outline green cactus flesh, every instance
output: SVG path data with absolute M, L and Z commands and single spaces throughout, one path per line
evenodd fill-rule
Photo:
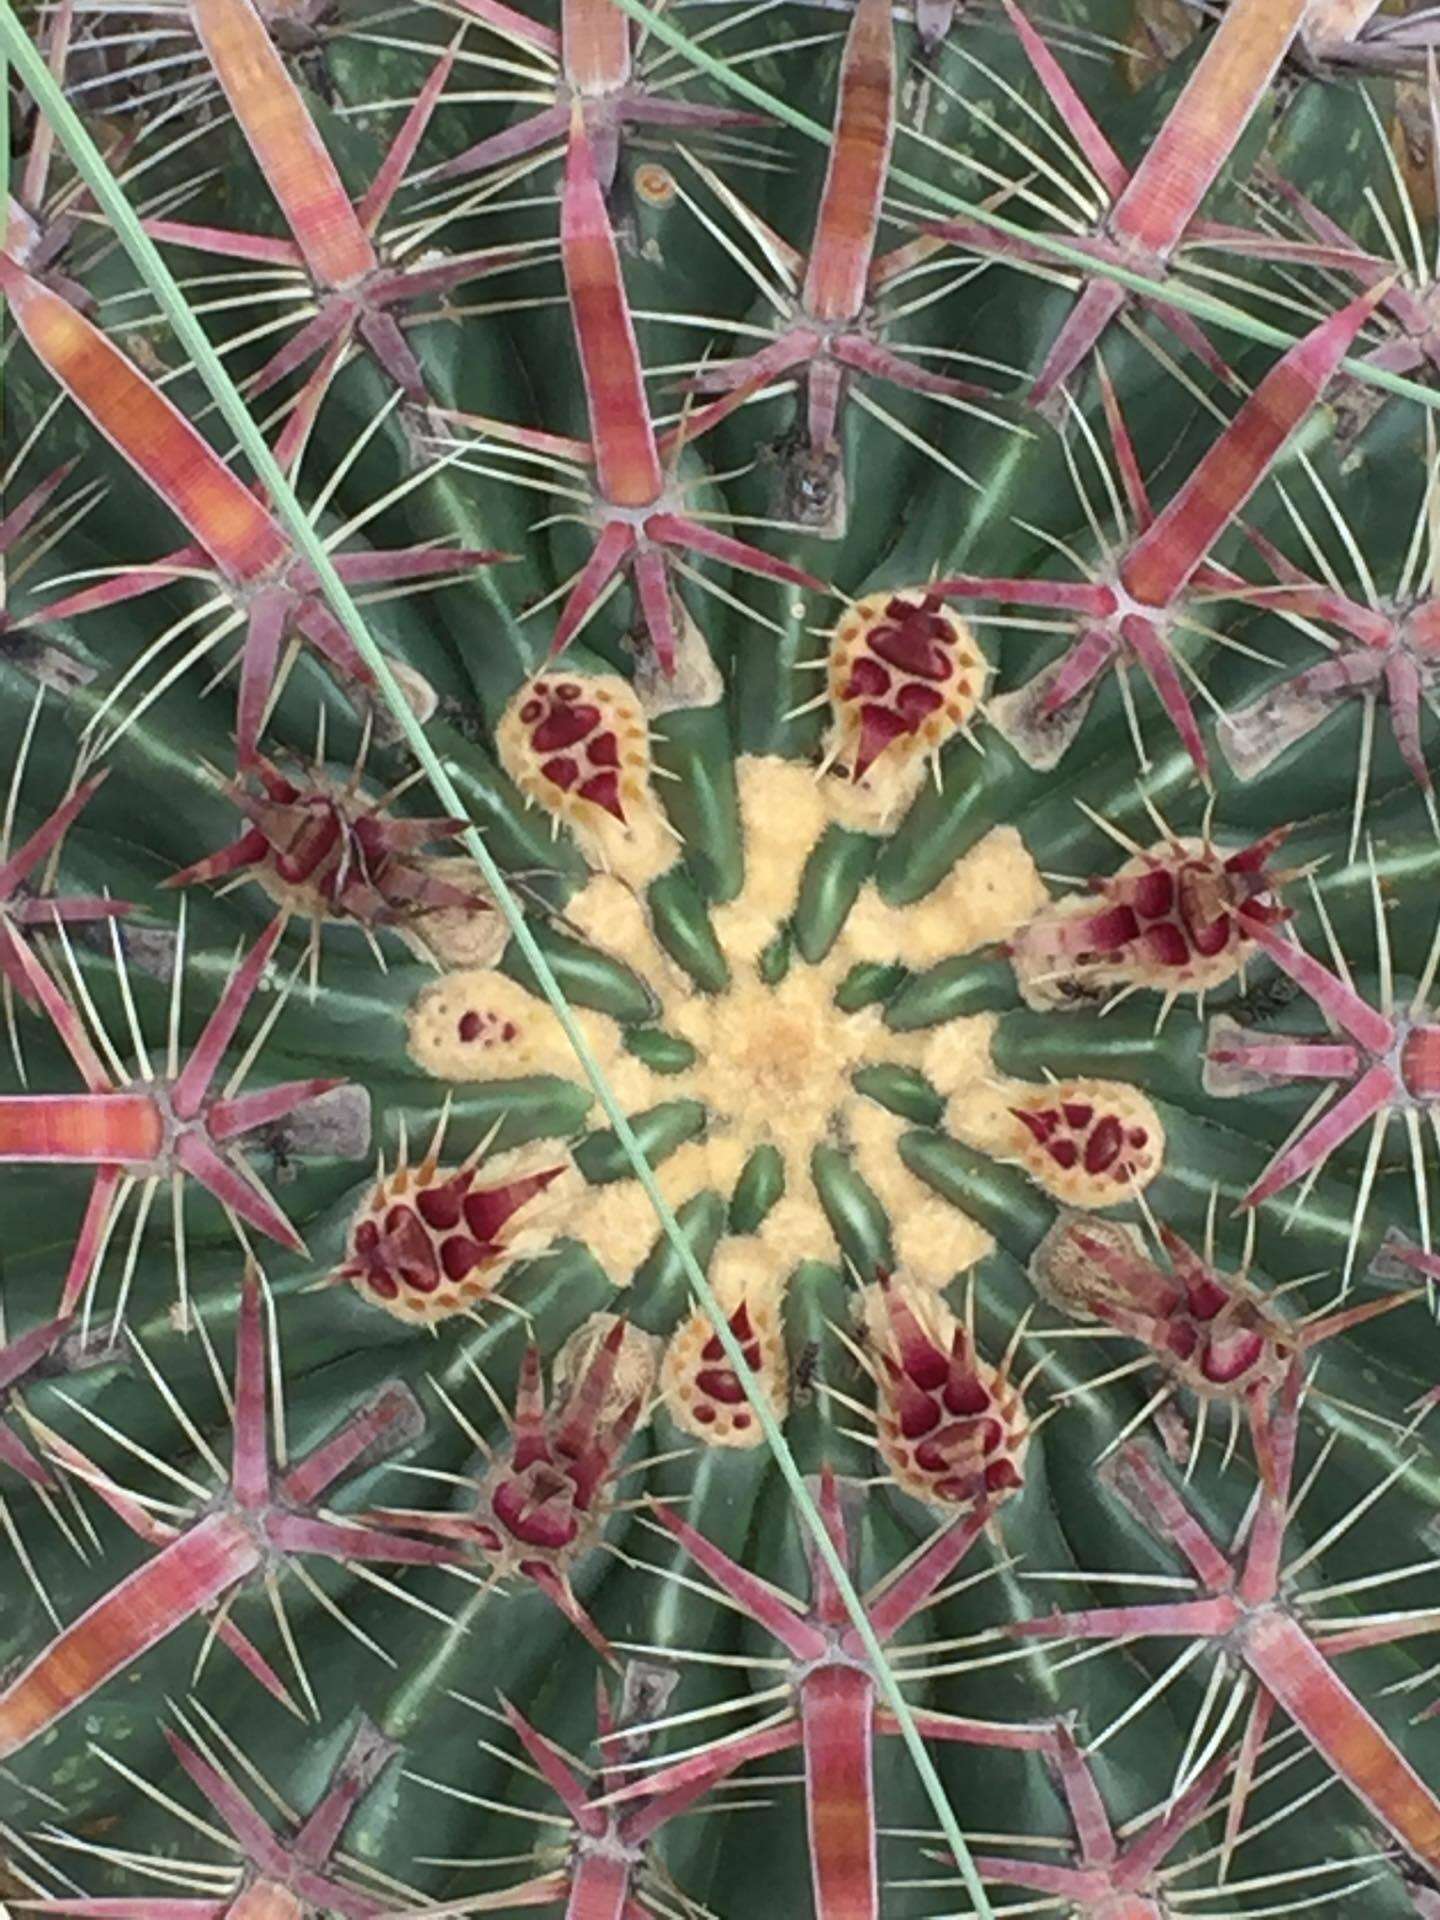
M 1436 25 L 1427 6 L 1334 0 L 921 0 L 797 5 L 189 0 L 147 10 L 61 5 L 0 18 L 11 78 L 0 636 L 0 978 L 7 1031 L 0 1134 L 0 1913 L 250 1920 L 542 1911 L 576 1920 L 932 1920 L 1046 1911 L 1109 1920 L 1318 1912 L 1345 1920 L 1440 1914 L 1440 1478 L 1434 1455 L 1440 844 L 1427 735 L 1440 669 Z

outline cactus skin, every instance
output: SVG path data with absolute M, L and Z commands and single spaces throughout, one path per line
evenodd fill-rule
M 829 154 L 597 0 L 185 1 L 141 34 L 64 2 L 36 20 L 47 56 L 201 315 L 456 787 L 460 808 L 429 785 L 273 501 L 236 459 L 127 260 L 22 94 L 0 292 L 10 316 L 0 534 L 0 994 L 10 1041 L 0 1098 L 0 1907 L 105 1920 L 376 1920 L 543 1909 L 577 1920 L 921 1920 L 1047 1898 L 1090 1920 L 1313 1906 L 1336 1920 L 1399 1920 L 1440 1903 L 1436 1112 L 1432 615 L 1440 592 L 1440 433 L 1419 402 L 1364 383 L 1378 369 L 1433 379 L 1437 177 L 1424 14 L 1289 0 L 1194 10 L 1190 49 L 1136 81 L 1157 15 L 1146 0 L 673 11 L 664 17 L 834 136 Z M 480 827 L 759 1384 L 753 1406 L 461 836 Z M 768 1455 L 761 1408 L 781 1428 L 976 1858 L 953 1857 L 868 1647 Z M 1285 336 L 1258 346 L 1175 303 L 1218 286 Z

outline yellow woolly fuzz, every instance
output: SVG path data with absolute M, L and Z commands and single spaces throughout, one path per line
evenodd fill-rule
M 751 1151 L 750 1143 L 735 1133 L 711 1131 L 704 1143 L 710 1185 L 727 1198 L 738 1180 Z
M 776 937 L 777 923 L 770 913 L 755 906 L 743 895 L 736 900 L 711 909 L 711 920 L 717 940 L 732 968 L 753 966 Z
M 897 1266 L 916 1283 L 935 1288 L 947 1286 L 959 1273 L 993 1250 L 994 1240 L 983 1228 L 933 1193 L 904 1164 L 898 1154 L 898 1140 L 913 1124 L 874 1102 L 859 1102 L 847 1118 L 847 1131 L 856 1168 L 874 1192 L 889 1217 Z
M 894 908 L 883 900 L 873 884 L 866 883 L 853 904 L 837 943 L 853 963 L 872 962 L 888 964 L 902 957 L 907 965 L 915 964 L 907 942 L 908 910 Z
M 910 1192 L 906 1195 L 883 1196 L 890 1210 L 897 1264 L 919 1284 L 941 1289 L 995 1249 L 994 1237 L 967 1215 L 942 1200 L 902 1167 Z
M 877 1180 L 888 1177 L 887 1167 L 893 1162 L 898 1138 L 912 1123 L 875 1102 L 863 1099 L 856 1101 L 845 1116 L 845 1139 L 871 1185 L 877 1185 Z
M 1059 1201 L 1086 1211 L 1120 1204 L 1149 1183 L 1163 1164 L 1165 1133 L 1153 1104 L 1137 1088 L 1115 1081 L 1075 1080 L 1038 1086 L 1013 1081 L 1004 1092 L 1004 1105 L 1010 1109 L 1009 1155 Z M 1028 1115 L 1030 1125 L 1016 1115 Z
M 641 897 L 625 880 L 611 874 L 594 875 L 567 903 L 564 919 L 591 945 L 626 965 L 650 988 L 661 1004 L 694 993 L 693 983 L 656 940 Z
M 1000 1019 L 995 1013 L 983 1013 L 955 1020 L 916 1037 L 923 1041 L 917 1063 L 919 1069 L 940 1094 L 948 1096 L 992 1077 L 991 1050 Z
M 928 775 L 923 759 L 891 759 L 887 753 L 858 784 L 846 778 L 838 767 L 823 781 L 822 790 L 829 815 L 836 824 L 853 831 L 879 835 L 893 830 L 919 794 Z
M 773 931 L 793 910 L 803 865 L 830 819 L 824 798 L 812 769 L 779 757 L 742 756 L 736 766 L 739 805 L 745 838 L 746 878 L 740 901 L 749 912 L 770 919 Z
M 880 1019 L 875 1008 L 850 1018 L 836 1015 L 831 980 L 825 970 L 795 966 L 774 989 L 753 978 L 741 978 L 718 1000 L 695 998 L 675 1008 L 671 1024 L 697 1047 L 701 1059 L 686 1077 L 723 1126 L 737 1130 L 751 1145 L 770 1140 L 785 1154 L 788 1179 L 807 1179 L 810 1150 L 828 1134 L 833 1113 L 853 1097 L 848 1078 L 855 1067 L 873 1055 Z
M 696 1194 L 714 1185 L 713 1173 L 709 1142 L 703 1138 L 683 1143 L 662 1161 L 656 1171 L 661 1190 L 673 1208 L 677 1208 Z M 637 1188 L 635 1194 L 636 1201 L 651 1213 L 649 1202 Z M 652 1222 L 657 1233 L 660 1229 L 652 1214 Z
M 627 1287 L 663 1232 L 647 1195 L 636 1181 L 625 1179 L 585 1188 L 576 1191 L 562 1230 L 585 1243 L 614 1285 Z M 706 1142 L 686 1142 L 655 1168 L 657 1182 L 672 1210 L 678 1210 L 687 1200 L 713 1184 Z
M 845 952 L 855 961 L 890 962 L 898 957 L 917 970 L 993 941 L 1006 940 L 1047 902 L 1048 895 L 1035 863 L 1019 834 L 1011 827 L 995 828 L 959 861 L 943 883 L 922 900 L 904 909 L 887 905 L 872 886 L 866 886 L 852 909 L 841 937 Z
M 717 1249 L 708 1273 L 710 1284 L 722 1309 L 731 1315 L 743 1299 L 754 1307 L 761 1303 L 776 1309 L 783 1296 L 786 1274 L 778 1271 L 774 1255 L 760 1234 L 727 1238 Z
M 701 993 L 661 948 L 632 874 L 598 873 L 571 899 L 567 917 L 582 938 L 628 965 L 655 993 L 660 1027 L 695 1047 L 696 1061 L 676 1074 L 659 1075 L 626 1049 L 616 1022 L 584 1009 L 576 1014 L 623 1108 L 632 1114 L 671 1099 L 696 1099 L 708 1112 L 705 1134 L 678 1147 L 656 1170 L 661 1191 L 674 1211 L 705 1190 L 729 1200 L 749 1157 L 761 1144 L 777 1148 L 784 1166 L 785 1191 L 752 1237 L 721 1240 L 710 1267 L 724 1298 L 752 1313 L 778 1413 L 787 1404 L 779 1320 L 785 1282 L 800 1263 L 837 1260 L 834 1234 L 814 1187 L 811 1158 L 821 1143 L 848 1153 L 889 1218 L 896 1258 L 910 1285 L 930 1297 L 992 1249 L 989 1234 L 925 1186 L 900 1160 L 897 1143 L 910 1124 L 856 1091 L 852 1075 L 864 1065 L 905 1064 L 924 1074 L 949 1105 L 949 1125 L 960 1138 L 1003 1160 L 1020 1160 L 1056 1194 L 1082 1206 L 1108 1205 L 1131 1190 L 1083 1198 L 1076 1177 L 1022 1137 L 1012 1107 L 1050 1091 L 999 1079 L 990 1057 L 997 1015 L 966 1016 L 922 1032 L 892 1033 L 878 1005 L 843 1014 L 834 996 L 857 961 L 902 962 L 917 970 L 1013 933 L 1047 896 L 1019 834 L 1001 827 L 981 841 L 929 897 L 899 910 L 865 888 L 827 958 L 812 966 L 795 956 L 776 985 L 762 983 L 754 965 L 795 913 L 803 866 L 835 815 L 828 789 L 806 765 L 754 755 L 736 762 L 746 881 L 737 899 L 713 909 L 710 920 L 732 975 L 721 993 Z M 410 1017 L 411 1056 L 441 1078 L 476 1082 L 556 1072 L 577 1083 L 583 1076 L 544 1003 L 497 972 L 473 967 L 450 975 L 422 993 Z M 657 1246 L 662 1231 L 638 1182 L 627 1177 L 594 1188 L 572 1181 L 546 1216 L 548 1233 L 582 1240 L 616 1286 L 626 1286 Z M 753 1445 L 752 1421 L 723 1380 L 702 1384 L 711 1332 L 696 1319 L 680 1329 L 664 1362 L 664 1391 L 681 1426 L 714 1444 Z M 892 765 L 923 771 L 922 757 L 899 754 Z M 593 683 L 576 675 L 574 700 L 588 699 Z M 861 808 L 872 804 L 873 787 L 851 794 Z M 1132 1096 L 1122 1088 L 1107 1090 L 1112 1106 Z
M 622 1343 L 615 1359 L 613 1376 L 597 1424 L 602 1427 L 612 1425 L 638 1400 L 643 1410 L 637 1429 L 648 1423 L 662 1352 L 663 1341 L 626 1321 Z M 620 1315 L 598 1311 L 587 1318 L 564 1343 L 554 1361 L 552 1397 L 558 1403 L 584 1378 Z
M 1012 1111 L 1017 1098 L 1037 1092 L 1029 1083 L 1005 1081 L 991 1071 L 984 1079 L 957 1085 L 947 1106 L 946 1127 L 956 1138 L 998 1159 L 1019 1159 L 1018 1126 Z
M 774 1274 L 783 1280 L 805 1259 L 835 1260 L 834 1236 L 807 1176 L 802 1190 L 785 1193 L 761 1222 L 757 1238 L 769 1257 Z
M 647 1198 L 635 1182 L 623 1181 L 589 1189 L 575 1204 L 565 1229 L 585 1244 L 610 1281 L 618 1287 L 628 1286 L 635 1272 L 652 1249 L 659 1227 Z
M 409 1051 L 416 1064 L 436 1077 L 457 1082 L 482 1082 L 549 1073 L 580 1079 L 580 1065 L 554 1015 L 518 983 L 491 969 L 468 969 L 449 974 L 421 991 L 409 1015 Z M 587 1009 L 577 1009 L 574 1017 L 608 1073 L 619 1053 L 619 1033 L 615 1021 Z
M 680 1324 L 666 1348 L 660 1376 L 661 1393 L 673 1421 L 684 1430 L 711 1444 L 735 1447 L 754 1447 L 763 1437 L 759 1424 L 726 1359 L 708 1315 L 698 1310 Z M 777 1419 L 784 1419 L 789 1403 L 788 1363 L 779 1309 L 779 1289 L 772 1262 L 756 1240 L 746 1239 L 727 1242 L 718 1250 L 709 1276 L 720 1306 L 735 1333 Z
M 648 720 L 630 683 L 615 675 L 587 675 L 560 671 L 536 676 L 517 691 L 497 726 L 495 740 L 501 763 L 527 799 L 569 827 L 589 862 L 643 886 L 677 859 L 680 848 L 653 796 Z
M 959 861 L 939 887 L 911 909 L 919 951 L 928 963 L 996 941 L 1008 939 L 1049 897 L 1036 864 L 1019 833 L 1009 825 L 993 829 Z
M 511 935 L 502 913 L 493 909 L 448 908 L 427 912 L 411 929 L 403 926 L 397 929 L 423 957 L 431 957 L 444 968 L 492 967 L 500 958 Z M 476 864 L 468 855 L 440 855 L 420 861 L 425 878 L 484 892 Z
M 675 1096 L 673 1079 L 657 1074 L 635 1055 L 623 1050 L 605 1064 L 605 1076 L 622 1109 L 628 1114 L 642 1112 Z M 581 1073 L 577 1062 L 576 1073 Z

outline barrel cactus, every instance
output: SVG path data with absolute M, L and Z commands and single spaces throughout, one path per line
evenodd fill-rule
M 1 17 L 10 123 L 0 627 L 0 983 L 6 1030 L 0 1110 L 0 1911 L 143 1920 L 367 1920 L 539 1910 L 577 1920 L 940 1920 L 940 1916 L 1440 1915 L 1440 1350 L 1433 1192 L 1440 1127 L 1440 837 L 1428 734 L 1440 679 L 1440 26 L 1406 0 L 840 0 L 760 5 L 549 0 L 51 0 Z

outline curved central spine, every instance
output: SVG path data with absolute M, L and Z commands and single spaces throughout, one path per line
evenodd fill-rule
M 807 1820 L 812 1860 L 812 1880 L 817 1920 L 879 1920 L 879 1905 L 873 1769 L 874 1688 L 868 1675 L 856 1668 L 836 1666 L 817 1669 L 802 1683 L 800 1713 L 805 1764 Z
M 620 92 L 630 81 L 632 68 L 628 16 L 611 0 L 562 0 L 562 49 L 565 78 L 575 93 L 592 99 Z
M 592 428 L 598 490 L 603 500 L 616 507 L 639 508 L 656 504 L 662 491 L 663 477 L 645 390 L 638 343 L 620 272 L 618 254 L 577 105 L 568 155 L 562 210 L 562 258 Z
M 233 1903 L 224 1910 L 225 1920 L 302 1920 L 306 1910 L 296 1894 L 275 1880 L 261 1880 L 242 1890 Z
M 166 1140 L 161 1109 L 153 1096 L 140 1091 L 73 1095 L 20 1095 L 0 1097 L 0 1163 L 73 1163 L 119 1165 L 151 1164 L 159 1159 Z
M 637 1911 L 630 1899 L 631 1864 L 623 1859 L 586 1853 L 575 1875 L 566 1909 L 566 1920 L 626 1920 L 626 1915 Z
M 248 1525 L 235 1513 L 219 1512 L 203 1520 L 103 1596 L 67 1628 L 0 1693 L 0 1760 L 15 1752 L 185 1622 L 204 1611 L 262 1563 L 262 1549 Z
M 846 44 L 835 132 L 802 297 L 805 314 L 818 321 L 839 322 L 857 320 L 864 307 L 894 132 L 894 43 L 888 0 L 860 0 Z
M 1110 223 L 1112 232 L 1128 246 L 1166 257 L 1179 243 L 1273 79 L 1307 11 L 1309 0 L 1265 0 L 1265 5 L 1230 6 L 1187 85 L 1116 204 Z
M 251 145 L 314 278 L 325 289 L 344 289 L 376 269 L 379 263 L 333 161 L 259 14 L 248 0 L 191 0 L 192 20 L 232 110 Z

